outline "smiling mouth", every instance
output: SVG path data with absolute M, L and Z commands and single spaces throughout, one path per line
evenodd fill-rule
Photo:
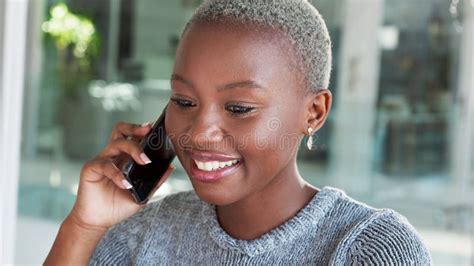
M 208 172 L 223 170 L 227 168 L 230 168 L 236 165 L 241 161 L 237 160 L 233 159 L 235 160 L 223 161 L 203 161 L 193 160 L 197 168 L 200 170 Z

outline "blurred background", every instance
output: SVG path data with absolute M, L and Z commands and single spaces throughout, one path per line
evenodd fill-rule
M 336 99 L 328 122 L 316 135 L 317 151 L 309 151 L 302 145 L 298 155 L 300 173 L 315 186 L 333 186 L 345 190 L 348 195 L 375 207 L 394 209 L 408 218 L 425 240 L 437 265 L 474 265 L 474 109 L 473 62 L 474 0 L 313 0 L 312 2 L 325 19 L 333 42 L 334 64 L 330 87 Z M 84 162 L 95 156 L 105 145 L 114 124 L 120 120 L 137 123 L 156 119 L 170 95 L 169 81 L 176 47 L 184 24 L 201 1 L 197 0 L 68 0 L 1 0 L 0 5 L 0 88 L 2 136 L 1 181 L 0 227 L 3 232 L 3 262 L 19 264 L 41 264 L 46 256 L 62 221 L 74 204 L 80 171 Z M 157 197 L 193 188 L 177 159 L 174 175 L 157 191 Z

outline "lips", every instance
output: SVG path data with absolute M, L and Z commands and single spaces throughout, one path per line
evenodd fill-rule
M 187 152 L 191 158 L 191 176 L 196 180 L 204 182 L 214 182 L 224 178 L 228 177 L 233 174 L 239 169 L 242 164 L 242 160 L 240 157 L 232 155 L 220 153 L 207 152 L 192 150 Z
M 227 154 L 214 152 L 202 151 L 194 150 L 190 150 L 188 151 L 187 151 L 190 157 L 195 160 L 203 162 L 213 161 L 224 162 L 235 160 L 240 160 L 240 157 L 238 156 Z
M 206 161 L 208 162 L 202 161 L 194 160 L 195 164 L 197 165 L 198 169 L 205 171 L 214 171 L 218 169 L 222 169 L 236 164 L 239 162 L 238 160 L 226 161 L 225 162 L 221 161 Z

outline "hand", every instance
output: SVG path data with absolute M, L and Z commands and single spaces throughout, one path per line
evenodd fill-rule
M 82 227 L 99 230 L 106 230 L 113 225 L 129 217 L 145 206 L 143 205 L 138 205 L 126 189 L 126 184 L 123 183 L 125 179 L 120 169 L 131 157 L 136 162 L 142 165 L 146 164 L 148 159 L 141 149 L 139 142 L 151 129 L 151 125 L 147 123 L 142 126 L 121 122 L 114 127 L 107 147 L 100 152 L 95 158 L 85 164 L 81 171 L 77 198 L 72 211 L 67 219 L 72 221 Z M 157 188 L 163 184 L 171 174 L 175 167 L 170 166 L 158 183 Z

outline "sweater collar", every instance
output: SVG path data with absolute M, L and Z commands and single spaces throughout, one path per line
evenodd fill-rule
M 211 204 L 204 202 L 202 212 L 203 220 L 207 226 L 210 236 L 221 248 L 233 250 L 251 256 L 255 256 L 273 249 L 286 243 L 293 241 L 299 237 L 318 227 L 319 223 L 326 214 L 333 206 L 343 191 L 329 186 L 324 186 L 296 215 L 277 227 L 256 239 L 250 240 L 242 240 L 234 238 L 227 233 L 220 225 L 217 218 L 216 209 L 216 205 Z

